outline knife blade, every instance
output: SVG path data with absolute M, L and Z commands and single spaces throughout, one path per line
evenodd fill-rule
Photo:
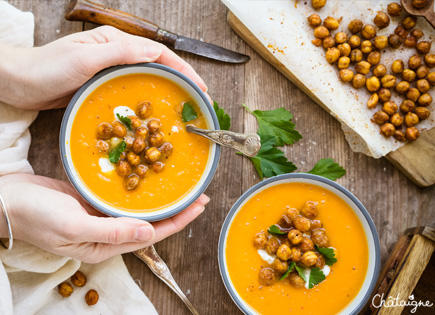
M 233 51 L 224 48 L 219 46 L 183 36 L 162 29 L 154 23 L 125 12 L 107 7 L 101 4 L 92 2 L 88 0 L 71 0 L 67 8 L 65 19 L 69 21 L 79 21 L 90 22 L 102 25 L 111 25 L 123 31 L 134 35 L 141 36 L 160 42 L 174 49 L 191 53 L 219 61 L 230 63 L 243 63 L 249 61 L 250 57 L 246 55 Z

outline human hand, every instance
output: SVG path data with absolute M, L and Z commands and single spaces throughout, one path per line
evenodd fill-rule
M 0 194 L 4 199 L 11 223 L 14 238 L 25 241 L 52 253 L 75 258 L 88 263 L 97 263 L 116 255 L 137 250 L 155 243 L 181 230 L 203 212 L 205 206 L 209 200 L 208 196 L 203 195 L 193 204 L 182 212 L 171 218 L 151 224 L 142 220 L 123 217 L 118 218 L 106 217 L 86 203 L 78 194 L 69 183 L 40 176 L 24 174 L 15 174 L 0 177 Z M 2 217 L 0 223 L 0 237 L 7 237 L 7 230 Z
M 92 30 L 73 34 L 57 40 L 44 46 L 35 48 L 17 48 L 0 45 L 0 94 L 0 100 L 20 108 L 37 110 L 57 108 L 66 106 L 76 90 L 98 72 L 110 66 L 146 62 L 156 62 L 170 67 L 183 73 L 195 82 L 204 91 L 208 90 L 206 85 L 190 65 L 165 46 L 145 38 L 128 34 L 109 26 L 103 26 Z

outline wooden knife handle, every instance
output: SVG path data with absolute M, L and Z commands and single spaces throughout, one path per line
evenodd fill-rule
M 67 8 L 65 19 L 69 21 L 78 21 L 91 22 L 103 25 L 110 25 L 130 34 L 141 36 L 161 42 L 168 45 L 173 45 L 178 37 L 174 34 L 163 30 L 153 23 L 128 13 L 103 6 L 102 4 L 96 3 L 86 0 L 71 0 Z

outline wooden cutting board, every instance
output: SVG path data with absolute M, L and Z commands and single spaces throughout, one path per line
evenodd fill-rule
M 430 130 L 423 132 L 417 141 L 407 144 L 395 151 L 388 154 L 386 158 L 418 186 L 425 187 L 435 184 L 435 127 Z M 326 106 L 294 75 L 263 45 L 235 15 L 230 11 L 227 16 L 229 25 L 240 37 L 268 62 L 276 68 L 294 84 L 325 110 L 329 112 Z

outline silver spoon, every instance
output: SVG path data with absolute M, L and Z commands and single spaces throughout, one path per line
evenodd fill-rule
M 229 131 L 223 130 L 209 130 L 201 129 L 189 124 L 185 127 L 187 131 L 202 136 L 211 140 L 214 142 L 223 146 L 232 148 L 241 152 L 247 156 L 252 157 L 256 156 L 261 147 L 260 138 L 257 134 L 247 134 L 237 133 Z
M 158 254 L 152 245 L 139 250 L 133 252 L 133 254 L 146 263 L 153 273 L 159 278 L 175 292 L 181 299 L 189 309 L 193 315 L 199 315 L 199 313 L 193 305 L 187 298 L 183 292 L 179 287 L 175 281 L 168 267 L 162 259 Z

